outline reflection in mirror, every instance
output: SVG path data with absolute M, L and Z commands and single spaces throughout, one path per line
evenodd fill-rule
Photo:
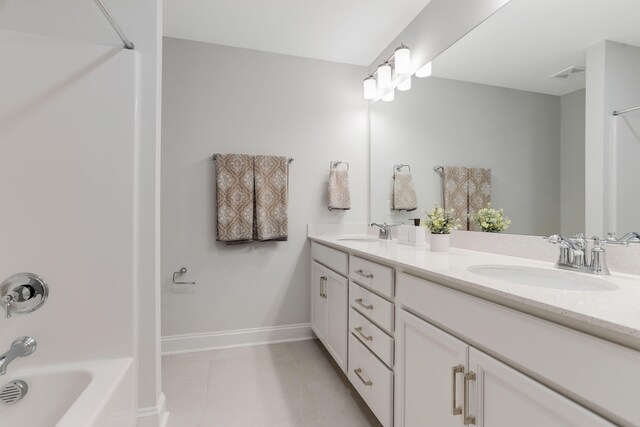
M 398 93 L 394 102 L 378 102 L 371 105 L 371 220 L 397 223 L 421 216 L 436 203 L 455 209 L 465 229 L 478 229 L 478 225 L 466 218 L 489 202 L 511 219 L 509 233 L 544 235 L 559 233 L 570 235 L 585 231 L 590 235 L 603 235 L 610 231 L 624 233 L 640 228 L 640 199 L 633 193 L 640 176 L 637 162 L 640 157 L 640 109 L 614 118 L 613 111 L 640 105 L 640 49 L 639 2 L 634 0 L 511 0 L 508 4 L 432 61 L 432 75 L 424 79 L 414 78 L 412 91 Z M 394 168 L 395 164 L 409 164 L 415 189 L 417 210 L 411 211 L 394 209 Z

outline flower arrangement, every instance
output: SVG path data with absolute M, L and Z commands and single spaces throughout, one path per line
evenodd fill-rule
M 498 233 L 507 229 L 511 225 L 511 220 L 507 217 L 505 217 L 503 209 L 497 210 L 491 207 L 491 203 L 488 203 L 486 207 L 481 209 L 474 214 L 470 215 L 471 220 L 479 224 L 482 231 Z
M 453 209 L 449 210 L 446 210 L 434 203 L 434 208 L 428 213 L 425 219 L 425 228 L 427 228 L 431 234 L 450 234 L 451 231 L 459 227 L 459 220 L 455 218 Z

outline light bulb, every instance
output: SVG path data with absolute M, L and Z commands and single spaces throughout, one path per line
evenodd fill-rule
M 384 95 L 381 99 L 386 102 L 389 102 L 394 100 L 395 98 L 395 89 L 392 89 Z
M 407 91 L 411 89 L 411 76 L 409 76 L 399 84 L 397 85 L 397 89 L 401 91 Z
M 364 98 L 369 100 L 377 97 L 377 87 L 376 82 L 372 75 L 370 76 L 365 79 L 364 80 L 363 86 L 364 92 Z
M 394 51 L 395 69 L 396 73 L 400 75 L 409 74 L 411 71 L 411 56 L 409 48 L 403 44 L 398 48 Z
M 377 70 L 378 80 L 378 84 L 379 88 L 384 89 L 390 86 L 391 82 L 391 66 L 386 62 L 379 66 Z
M 429 62 L 416 71 L 415 75 L 421 78 L 428 77 L 432 75 L 432 64 L 433 63 Z

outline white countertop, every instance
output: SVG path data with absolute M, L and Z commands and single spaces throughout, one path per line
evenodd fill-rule
M 614 273 L 610 276 L 596 276 L 575 272 L 562 272 L 580 277 L 598 277 L 617 286 L 615 290 L 599 291 L 567 290 L 524 285 L 482 276 L 467 269 L 472 266 L 483 265 L 508 265 L 541 268 L 557 271 L 554 267 L 555 262 L 546 262 L 454 248 L 444 253 L 429 252 L 428 247 L 416 247 L 399 244 L 395 241 L 353 241 L 337 240 L 351 236 L 319 235 L 310 234 L 308 239 L 372 260 L 394 265 L 402 269 L 422 273 L 438 282 L 438 277 L 442 281 L 454 283 L 458 289 L 489 299 L 514 308 L 530 307 L 532 313 L 541 314 L 548 313 L 550 319 L 575 327 L 582 326 L 585 331 L 606 337 L 621 335 L 625 338 L 622 343 L 640 347 L 640 276 Z

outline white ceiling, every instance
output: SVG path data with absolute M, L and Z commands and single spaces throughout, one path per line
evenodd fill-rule
M 550 79 L 549 76 L 569 67 L 586 65 L 586 49 L 605 39 L 633 45 L 640 46 L 640 0 L 511 0 L 508 4 L 433 61 L 433 75 L 452 79 L 556 95 L 562 95 L 583 88 L 585 83 L 584 75 L 566 80 Z
M 393 39 L 411 22 L 431 0 L 164 0 L 164 35 L 166 36 L 311 58 L 368 66 Z

